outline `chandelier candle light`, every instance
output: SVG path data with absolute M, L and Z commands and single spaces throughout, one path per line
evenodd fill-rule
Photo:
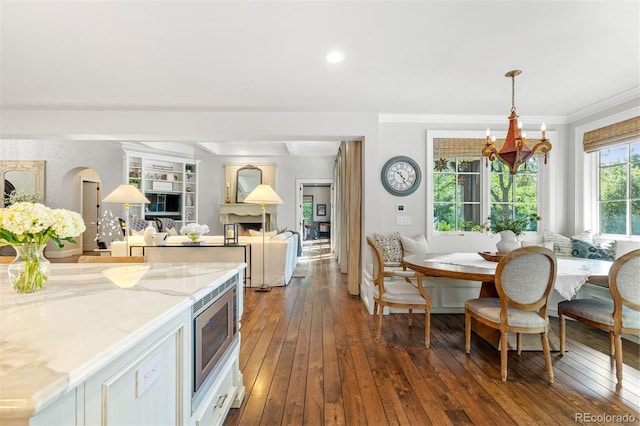
M 521 73 L 520 69 L 506 72 L 505 76 L 512 78 L 512 102 L 511 113 L 509 117 L 509 125 L 506 138 L 502 148 L 498 151 L 495 144 L 496 138 L 492 136 L 489 128 L 486 132 L 486 144 L 482 150 L 482 154 L 486 158 L 486 166 L 488 166 L 490 161 L 497 159 L 507 166 L 511 174 L 516 174 L 519 166 L 525 163 L 538 150 L 544 154 L 544 163 L 547 164 L 548 153 L 552 148 L 551 143 L 545 137 L 546 126 L 542 122 L 541 129 L 541 138 L 531 149 L 527 145 L 526 133 L 522 131 L 522 122 L 518 120 L 515 104 L 515 77 Z

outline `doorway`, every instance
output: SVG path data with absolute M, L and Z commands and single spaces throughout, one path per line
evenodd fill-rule
M 98 248 L 96 239 L 98 234 L 98 219 L 100 215 L 99 182 L 83 181 L 82 182 L 82 215 L 86 228 L 85 232 L 82 235 L 82 251 L 92 251 Z
M 321 239 L 331 239 L 330 229 L 333 216 L 334 194 L 333 179 L 296 179 L 297 191 L 297 217 L 298 231 L 302 237 L 303 242 Z

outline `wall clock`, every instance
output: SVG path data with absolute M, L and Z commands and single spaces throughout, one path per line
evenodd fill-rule
M 388 160 L 381 169 L 381 177 L 382 183 L 386 190 L 390 193 L 397 196 L 405 196 L 411 194 L 419 187 L 421 180 L 421 172 L 417 163 L 411 158 L 404 156 L 397 156 Z

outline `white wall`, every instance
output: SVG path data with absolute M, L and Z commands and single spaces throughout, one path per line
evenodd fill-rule
M 92 169 L 97 172 L 102 180 L 103 194 L 107 194 L 121 183 L 122 177 L 122 151 L 119 144 L 108 142 L 94 142 L 59 140 L 1 140 L 0 145 L 0 160 L 45 160 L 45 203 L 52 208 L 64 208 L 77 210 L 79 207 L 74 200 L 76 195 L 69 181 L 82 169 Z
M 84 168 L 93 169 L 102 181 L 103 197 L 122 182 L 122 149 L 118 143 L 110 143 L 78 141 L 47 140 L 29 141 L 5 141 L 0 142 L 0 159 L 15 160 L 46 160 L 45 180 L 46 204 L 54 208 L 66 208 L 76 210 L 74 189 L 68 185 L 67 175 L 76 173 L 78 169 Z M 295 178 L 332 178 L 335 157 L 269 157 L 266 161 L 274 163 L 277 167 L 276 190 L 285 203 L 278 207 L 278 227 L 295 229 L 296 212 L 295 207 L 296 187 Z M 199 171 L 199 222 L 209 225 L 212 234 L 220 234 L 219 225 L 218 205 L 224 203 L 224 163 L 234 163 L 247 164 L 264 162 L 266 158 L 228 157 L 218 157 L 203 151 L 195 153 L 196 158 L 201 160 Z M 117 207 L 105 206 L 112 209 L 117 216 L 123 214 Z
M 363 139 L 363 234 L 397 231 L 409 236 L 427 232 L 426 211 L 432 207 L 427 205 L 426 182 L 430 177 L 427 165 L 427 132 L 439 130 L 471 130 L 481 132 L 488 128 L 507 131 L 507 117 L 453 117 L 432 116 L 396 117 L 371 113 L 258 113 L 182 112 L 146 111 L 133 112 L 111 111 L 79 111 L 68 117 L 69 112 L 49 111 L 5 111 L 1 119 L 4 134 L 126 134 L 133 140 L 148 135 L 162 134 L 166 140 L 316 140 L 321 137 L 336 140 Z M 204 152 L 195 152 L 196 157 L 202 160 L 200 171 L 200 188 L 207 188 L 200 198 L 199 221 L 208 224 L 213 232 L 219 232 L 217 206 L 224 201 L 223 163 L 273 162 L 277 164 L 277 192 L 286 203 L 278 208 L 278 226 L 295 228 L 296 178 L 333 178 L 333 158 L 268 157 L 252 158 L 215 157 Z M 91 167 L 101 176 L 105 188 L 114 188 L 121 180 L 119 148 L 111 144 L 83 141 L 60 141 L 22 142 L 2 140 L 0 144 L 0 159 L 47 159 L 47 202 L 54 207 L 70 207 L 61 204 L 68 189 L 63 187 L 65 173 L 77 167 Z M 556 131 L 548 166 L 553 174 L 544 226 L 563 233 L 574 231 L 577 214 L 573 206 L 578 193 L 575 186 L 576 178 L 575 127 L 616 111 L 639 105 L 636 99 L 604 112 L 582 117 L 567 125 L 565 117 L 521 118 L 533 127 L 544 120 L 550 132 Z M 406 197 L 395 197 L 385 192 L 380 179 L 380 171 L 385 161 L 395 155 L 408 155 L 418 162 L 423 173 L 422 184 L 417 191 Z M 471 243 L 452 237 L 445 240 L 430 241 L 434 251 L 494 249 L 494 242 L 484 237 Z M 411 226 L 396 226 L 396 206 L 399 202 L 406 205 L 404 215 L 411 217 Z
M 429 133 L 443 134 L 448 132 L 450 136 L 483 138 L 487 127 L 497 132 L 502 131 L 506 132 L 508 125 L 507 119 L 497 120 L 493 117 L 468 117 L 454 120 L 446 120 L 442 117 L 416 116 L 412 117 L 383 117 L 379 126 L 379 138 L 378 157 L 370 160 L 373 165 L 371 176 L 367 178 L 367 193 L 375 197 L 379 207 L 380 214 L 378 227 L 367 228 L 367 233 L 376 232 L 397 232 L 409 236 L 424 234 L 428 236 L 430 250 L 436 252 L 446 252 L 459 251 L 470 252 L 486 250 L 495 251 L 496 237 L 488 234 L 467 235 L 463 238 L 459 235 L 431 235 L 431 228 L 427 222 L 428 212 L 432 210 L 433 206 L 427 195 L 428 182 L 431 178 L 432 162 L 427 160 Z M 544 166 L 549 182 L 553 182 L 554 190 L 543 189 L 542 214 L 543 218 L 542 226 L 555 230 L 561 217 L 566 216 L 566 167 L 572 167 L 569 155 L 572 151 L 567 147 L 566 126 L 562 117 L 544 117 L 553 146 L 548 165 Z M 422 169 L 422 183 L 416 192 L 404 197 L 396 197 L 385 191 L 379 174 L 384 162 L 395 155 L 405 155 L 414 159 Z M 524 129 L 533 137 L 540 136 L 533 126 L 539 125 L 542 119 L 523 117 L 523 121 L 532 127 Z M 396 225 L 397 216 L 410 217 L 411 225 Z M 405 213 L 397 213 L 395 206 L 399 203 L 405 204 Z
M 374 113 L 245 113 L 210 112 L 139 111 L 3 111 L 0 120 L 3 134 L 20 135 L 74 135 L 78 138 L 105 134 L 121 137 L 125 140 L 149 140 L 158 135 L 165 141 L 196 140 L 210 141 L 223 140 L 343 140 L 364 139 L 367 143 L 376 144 L 378 115 Z M 199 222 L 208 224 L 212 232 L 218 233 L 218 205 L 224 202 L 223 163 L 273 162 L 277 164 L 277 181 L 276 190 L 286 204 L 278 207 L 278 226 L 295 228 L 296 214 L 295 205 L 296 195 L 295 178 L 333 178 L 334 157 L 239 157 L 217 156 L 201 151 L 185 154 L 202 160 L 199 175 L 200 188 L 207 188 L 199 199 Z M 73 208 L 72 204 L 60 205 L 65 188 L 61 188 L 64 174 L 61 170 L 71 170 L 77 166 L 92 167 L 102 178 L 105 189 L 114 188 L 121 180 L 121 161 L 119 144 L 112 142 L 45 140 L 28 142 L 24 147 L 13 141 L 1 140 L 0 159 L 43 159 L 47 161 L 47 203 L 54 207 Z M 53 164 L 60 165 L 53 174 L 49 171 Z

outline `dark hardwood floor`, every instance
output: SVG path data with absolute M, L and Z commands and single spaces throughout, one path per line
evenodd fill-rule
M 374 321 L 360 300 L 347 294 L 345 279 L 339 272 L 326 244 L 316 242 L 303 250 L 309 264 L 306 278 L 293 278 L 288 286 L 275 288 L 270 293 L 245 292 L 240 367 L 243 373 L 246 396 L 241 408 L 231 409 L 226 425 L 320 425 L 324 424 L 371 425 L 395 424 L 406 425 L 510 425 L 514 424 L 563 425 L 578 423 L 607 424 L 638 424 L 640 418 L 639 345 L 624 340 L 624 383 L 617 387 L 613 360 L 608 353 L 608 335 L 575 322 L 568 323 L 568 350 L 563 357 L 556 352 L 552 354 L 556 382 L 548 384 L 542 353 L 538 352 L 509 353 L 507 383 L 500 381 L 499 352 L 473 334 L 471 354 L 464 353 L 464 315 L 432 314 L 431 349 L 424 349 L 423 316 L 414 314 L 414 328 L 408 328 L 406 314 L 395 314 L 384 317 L 382 340 L 378 343 L 374 338 Z M 557 318 L 551 318 L 551 325 L 557 332 Z

